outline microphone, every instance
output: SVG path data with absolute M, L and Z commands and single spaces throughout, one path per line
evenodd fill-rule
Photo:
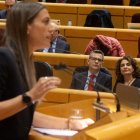
M 116 112 L 120 112 L 120 109 L 121 107 L 119 99 L 116 93 L 113 92 L 109 89 L 100 84 L 96 82 L 96 85 L 103 89 L 107 92 L 108 92 L 112 93 L 115 97 L 116 101 Z
M 96 102 L 97 103 L 93 103 L 93 105 L 96 110 L 96 121 L 100 119 L 100 111 L 107 112 L 105 111 L 104 110 L 102 106 L 101 108 L 101 104 L 102 104 L 100 99 L 100 95 L 98 90 L 96 90 L 97 95 Z M 89 85 L 90 81 L 90 78 L 88 76 L 86 84 Z
M 120 112 L 121 108 L 120 102 L 118 97 L 116 93 L 114 93 L 109 89 L 105 87 L 97 82 L 94 84 L 96 85 L 104 90 L 104 91 L 112 93 L 115 97 L 116 103 L 116 112 Z M 54 65 L 54 69 L 59 70 L 63 70 L 68 73 L 72 75 L 73 74 L 73 70 L 65 64 L 61 63 L 57 64 L 59 65 Z M 101 105 L 101 110 L 104 109 L 106 110 L 103 111 L 109 112 L 107 108 L 105 109 L 105 108 L 102 104 L 103 103 L 100 103 L 100 98 L 99 91 L 96 91 L 97 93 L 96 105 L 95 103 L 92 104 L 96 107 L 99 108 L 100 104 Z M 82 83 L 82 82 L 84 82 L 79 79 L 77 78 L 75 79 Z M 97 117 L 96 115 L 96 118 L 99 118 L 99 113 Z M 89 78 L 88 81 L 89 83 Z M 87 78 L 86 76 L 85 78 Z M 98 103 L 98 107 L 97 106 Z

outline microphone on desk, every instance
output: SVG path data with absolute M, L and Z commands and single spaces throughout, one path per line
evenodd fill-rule
M 96 103 L 93 103 L 94 108 L 96 109 L 96 114 L 95 112 L 96 116 L 96 121 L 100 119 L 100 111 L 104 111 L 105 113 L 105 109 L 103 109 L 103 107 L 101 105 L 100 99 L 100 95 L 97 89 L 96 92 L 97 94 Z M 73 70 L 65 64 L 61 63 L 57 64 L 59 65 L 54 65 L 54 69 L 58 70 L 62 70 L 70 74 L 71 76 L 73 74 Z M 86 84 L 88 85 L 90 81 L 90 78 L 88 77 L 89 78 L 85 77 L 87 79 Z M 82 83 L 84 82 L 77 78 L 75 79 L 81 83 Z M 108 114 L 108 111 L 107 112 Z
M 115 97 L 116 101 L 116 112 L 120 112 L 120 108 L 121 108 L 119 99 L 116 93 L 114 93 L 109 89 L 98 83 L 96 83 L 96 85 L 103 89 L 107 92 L 108 92 L 112 93 Z
M 116 93 L 114 93 L 109 89 L 100 84 L 96 82 L 95 84 L 104 90 L 104 91 L 112 93 L 115 97 L 116 103 L 116 112 L 119 112 L 121 107 L 119 99 Z M 57 64 L 59 65 L 54 65 L 54 69 L 59 70 L 63 70 L 68 73 L 72 75 L 73 74 L 73 70 L 65 64 L 61 63 Z M 94 104 L 95 106 L 99 108 L 100 106 L 102 111 L 102 108 L 105 112 L 109 112 L 108 108 L 104 108 L 106 107 L 100 104 L 98 104 L 100 101 L 100 96 L 98 91 L 96 91 L 98 96 L 97 97 L 96 104 Z M 84 82 L 80 80 L 81 79 L 75 79 L 79 81 L 80 82 Z

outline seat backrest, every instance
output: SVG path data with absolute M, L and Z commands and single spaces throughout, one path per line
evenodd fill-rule
M 133 14 L 131 19 L 131 23 L 140 23 L 140 13 L 137 13 Z
M 53 69 L 51 65 L 46 62 L 39 61 L 35 61 L 34 63 L 36 72 L 36 77 L 37 81 L 40 77 L 49 76 L 53 76 Z
M 140 6 L 140 0 L 130 0 L 130 1 L 129 5 L 132 6 Z
M 123 0 L 92 0 L 91 3 L 94 4 L 108 5 L 123 5 Z
M 111 18 L 111 15 L 109 11 L 105 9 L 96 9 L 98 10 L 93 10 L 92 12 L 87 15 L 86 20 L 84 26 L 89 27 L 101 27 L 110 28 L 114 28 Z

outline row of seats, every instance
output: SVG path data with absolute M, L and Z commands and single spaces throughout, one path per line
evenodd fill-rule
M 139 41 L 140 32 L 139 30 L 121 29 L 103 28 L 93 28 L 85 27 L 67 26 L 60 26 L 60 33 L 66 37 L 71 47 L 71 52 L 74 53 L 84 54 L 84 51 L 89 41 L 94 37 L 99 34 L 108 36 L 116 38 L 120 42 L 123 47 L 124 51 L 125 51 L 126 55 L 130 55 L 133 57 L 137 57 L 138 53 L 138 39 Z M 5 23 L 0 23 L 0 28 L 5 28 Z
M 114 27 L 117 28 L 127 28 L 127 23 L 130 22 L 131 22 L 131 18 L 133 14 L 138 13 L 140 8 L 138 7 L 122 6 L 118 6 L 100 5 L 92 5 L 74 4 L 66 4 L 48 3 L 41 3 L 43 4 L 47 7 L 48 7 L 49 12 L 51 16 L 51 18 L 56 19 L 60 19 L 61 25 L 67 25 L 68 21 L 71 20 L 73 25 L 83 26 L 85 22 L 87 16 L 92 10 L 99 9 L 107 9 L 111 14 L 112 19 Z M 0 9 L 4 9 L 5 7 L 4 2 L 0 1 Z
M 124 51 L 125 51 L 126 55 L 130 55 L 134 57 L 137 57 L 138 51 L 138 40 L 140 35 L 140 31 L 139 30 L 123 29 L 104 28 L 96 28 L 82 27 L 70 26 L 72 27 L 66 26 L 61 26 L 60 29 L 61 34 L 63 34 L 67 39 L 67 40 L 70 44 L 71 48 L 71 52 L 76 53 L 84 54 L 84 51 L 88 43 L 91 39 L 97 35 L 104 35 L 116 38 L 120 42 L 123 47 Z
M 71 69 L 69 70 L 62 70 L 54 69 L 53 71 L 55 76 L 57 76 L 61 78 L 62 80 L 61 86 L 59 87 L 65 88 L 69 88 L 70 86 L 71 81 L 72 77 L 72 73 L 75 68 L 79 66 L 86 66 L 87 64 L 88 55 L 68 54 L 70 55 L 65 54 L 51 53 L 45 53 L 35 52 L 33 55 L 33 59 L 36 61 L 43 61 L 47 62 L 52 65 L 52 66 L 57 65 L 61 63 L 65 64 Z M 117 60 L 118 62 L 119 57 L 113 57 L 105 56 L 104 63 L 104 65 L 103 66 L 109 69 L 112 75 L 112 80 L 114 86 L 115 78 L 115 67 Z M 137 61 L 140 66 L 140 59 L 136 58 Z
M 98 9 L 104 9 L 108 10 L 111 14 L 113 24 L 115 28 L 127 28 L 127 23 L 130 22 L 131 22 L 132 15 L 136 13 L 139 13 L 139 7 L 122 6 L 118 6 L 100 5 L 81 5 L 67 4 L 43 3 L 47 6 L 51 16 L 54 19 L 60 19 L 61 25 L 67 25 L 68 21 L 70 20 L 72 21 L 72 25 L 80 26 L 84 26 L 87 15 L 92 11 Z
M 130 0 L 67 0 L 67 3 L 82 4 L 95 4 L 110 5 L 129 5 L 130 4 Z M 55 0 L 37 0 L 40 2 L 44 1 L 47 2 L 55 3 L 57 1 Z

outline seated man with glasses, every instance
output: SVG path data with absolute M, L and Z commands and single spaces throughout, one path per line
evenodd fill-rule
M 102 51 L 100 50 L 95 50 L 90 53 L 89 58 L 87 61 L 88 66 L 88 70 L 83 72 L 75 72 L 75 73 L 72 80 L 71 87 L 73 89 L 90 90 L 107 92 L 111 92 L 112 88 L 112 76 L 101 70 L 102 69 L 102 65 L 104 60 L 104 55 Z

